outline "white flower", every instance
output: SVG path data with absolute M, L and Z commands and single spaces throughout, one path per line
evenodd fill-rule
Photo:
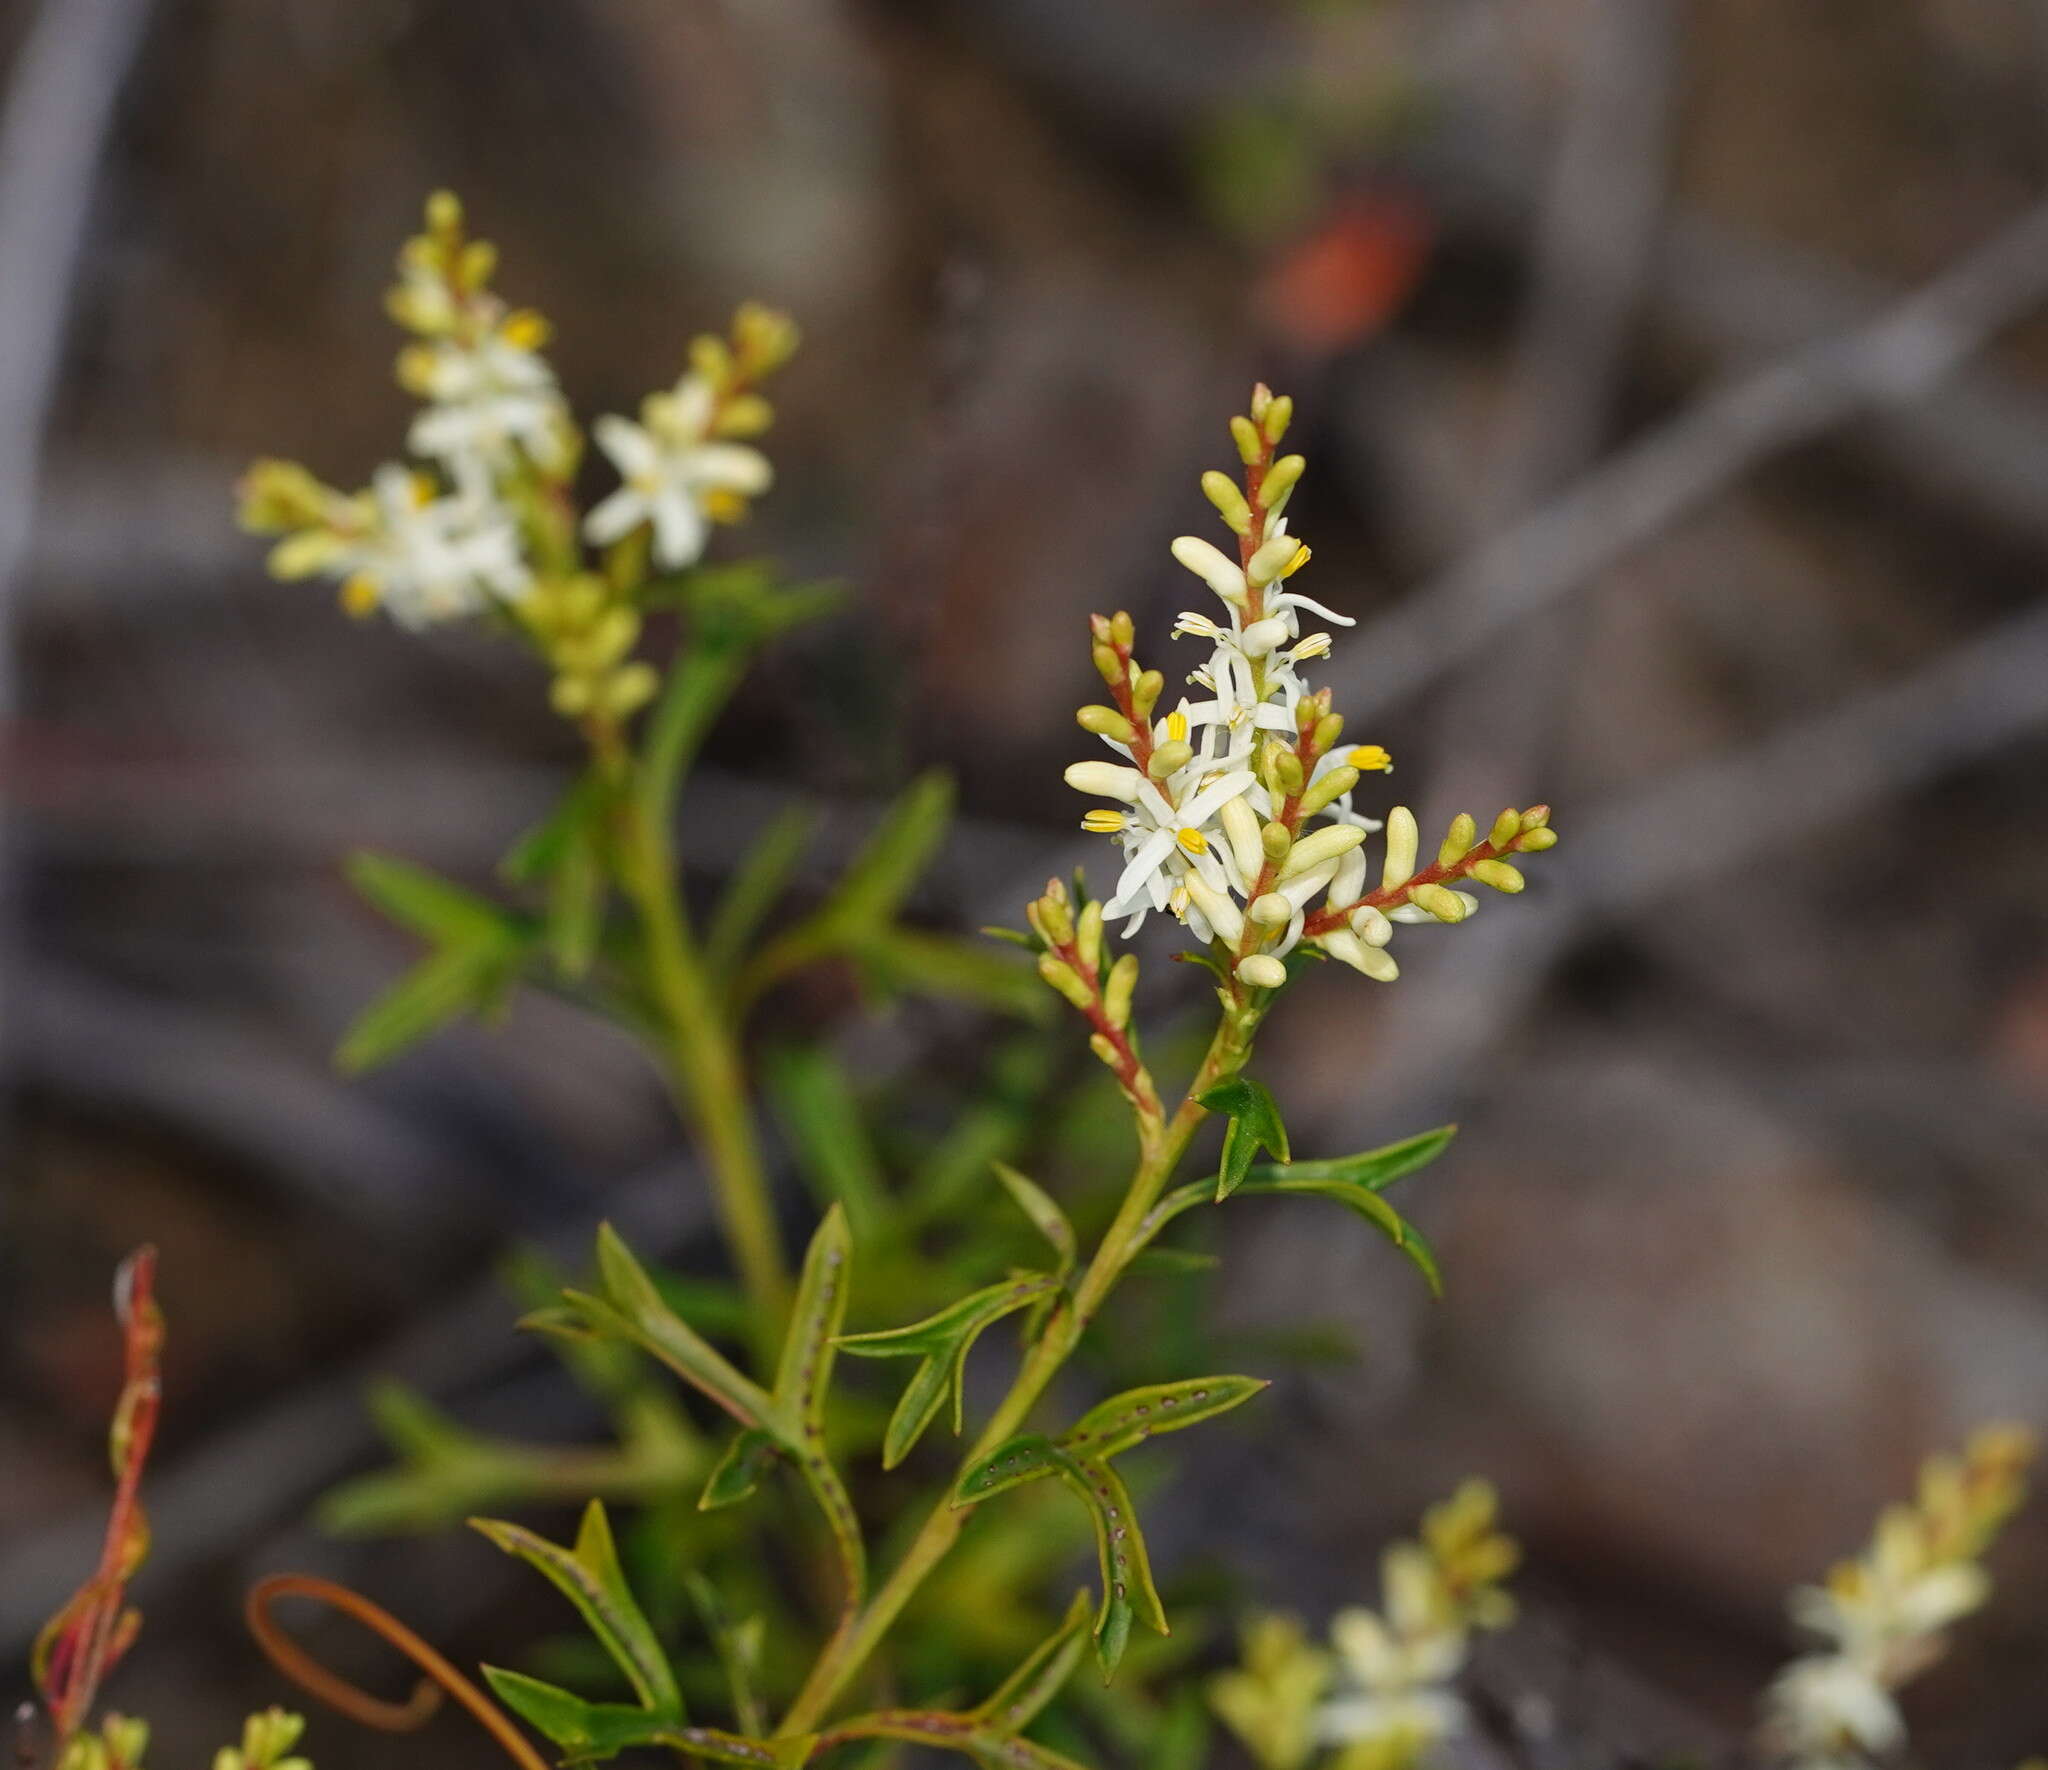
M 768 459 L 751 446 L 707 438 L 716 398 L 709 382 L 694 373 L 685 375 L 671 393 L 648 398 L 640 425 L 618 416 L 600 417 L 592 433 L 618 469 L 625 483 L 588 514 L 585 535 L 598 546 L 614 543 L 645 522 L 654 525 L 654 557 L 666 570 L 684 567 L 700 557 L 707 542 L 711 510 L 766 491 L 773 477 Z
M 412 382 L 430 403 L 414 420 L 408 440 L 414 452 L 441 461 L 464 490 L 487 493 L 492 477 L 513 465 L 519 451 L 545 469 L 557 469 L 566 462 L 566 412 L 549 365 L 517 335 L 499 327 L 473 345 L 446 338 L 414 351 Z
M 1863 1755 L 1887 1752 L 1903 1742 L 1906 1730 L 1895 1701 L 1874 1666 L 1860 1655 L 1840 1654 L 1797 1659 L 1776 1678 L 1770 1691 L 1774 1729 L 1784 1747 L 1810 1766 L 1860 1761 Z
M 1331 1743 L 1370 1741 L 1398 1734 L 1412 1738 L 1420 1749 L 1457 1733 L 1464 1721 L 1464 1706 L 1446 1685 L 1464 1663 L 1464 1635 L 1436 1618 L 1429 1594 L 1415 1585 L 1413 1564 L 1390 1552 L 1386 1565 L 1386 1597 L 1389 1621 L 1362 1607 L 1341 1612 L 1332 1620 L 1331 1637 L 1346 1678 L 1355 1688 L 1325 1704 L 1319 1719 L 1320 1734 Z
M 493 600 L 518 601 L 531 588 L 531 576 L 520 555 L 517 532 L 508 514 L 495 504 L 463 495 L 433 498 L 426 482 L 398 465 L 381 467 L 373 478 L 375 524 L 337 557 L 332 568 L 364 605 L 383 605 L 400 624 L 416 628 L 472 615 Z

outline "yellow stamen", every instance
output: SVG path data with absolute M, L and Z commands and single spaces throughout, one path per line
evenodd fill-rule
M 500 328 L 500 336 L 507 343 L 518 349 L 530 351 L 538 350 L 547 343 L 551 333 L 549 322 L 535 310 L 522 309 L 507 315 Z
M 1189 729 L 1187 717 L 1183 712 L 1176 710 L 1168 715 L 1165 722 L 1169 741 L 1186 741 Z
M 1349 765 L 1363 772 L 1392 772 L 1393 762 L 1390 753 L 1377 743 L 1352 748 L 1347 759 Z
M 1181 848 L 1191 855 L 1199 855 L 1207 852 L 1208 846 L 1207 838 L 1200 830 L 1190 827 L 1183 827 L 1177 833 L 1177 839 Z
M 1081 821 L 1081 827 L 1086 831 L 1097 834 L 1116 834 L 1124 828 L 1126 820 L 1125 814 L 1110 809 L 1095 809 L 1086 813 Z
M 358 573 L 347 579 L 342 585 L 340 595 L 341 605 L 350 616 L 360 619 L 372 614 L 380 602 L 380 592 L 376 581 L 367 574 Z
M 714 489 L 704 494 L 703 502 L 706 515 L 713 521 L 728 524 L 736 524 L 745 518 L 748 508 L 746 500 L 738 494 L 724 489 Z
M 416 507 L 424 508 L 433 502 L 437 493 L 437 488 L 433 479 L 425 473 L 415 472 L 410 475 L 410 493 Z
M 1281 570 L 1280 577 L 1285 578 L 1290 577 L 1309 562 L 1312 556 L 1311 549 L 1304 543 Z

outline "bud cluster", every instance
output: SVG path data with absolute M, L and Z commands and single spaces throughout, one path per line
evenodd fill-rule
M 446 191 L 428 200 L 424 230 L 402 248 L 386 310 L 413 337 L 397 359 L 398 383 L 423 402 L 406 435 L 410 453 L 425 466 L 382 465 L 366 490 L 345 494 L 291 461 L 259 460 L 242 480 L 240 518 L 247 530 L 280 536 L 268 565 L 283 580 L 323 576 L 339 582 L 344 606 L 359 617 L 383 608 L 401 625 L 418 629 L 496 610 L 517 624 L 553 668 L 552 702 L 567 718 L 621 720 L 643 705 L 658 685 L 653 670 L 633 661 L 647 564 L 678 571 L 701 557 L 713 523 L 737 521 L 773 478 L 768 460 L 752 443 L 774 422 L 759 384 L 796 350 L 799 334 L 789 318 L 752 302 L 739 308 L 728 337 L 701 335 L 689 347 L 689 366 L 672 388 L 647 396 L 638 422 L 608 414 L 592 430 L 624 482 L 579 521 L 570 490 L 583 442 L 543 351 L 550 327 L 536 311 L 510 308 L 493 289 L 496 248 L 468 235 L 460 203 Z M 586 569 L 582 541 L 605 549 L 602 574 Z
M 1892 1693 L 1938 1658 L 1945 1647 L 1944 1630 L 1987 1600 L 1991 1584 L 1979 1561 L 2024 1496 L 2024 1478 L 2036 1448 L 2031 1433 L 2016 1425 L 1993 1425 L 1976 1432 L 1960 1455 L 1936 1455 L 1922 1467 L 1916 1500 L 1887 1509 L 1865 1554 L 1832 1568 L 1824 1585 L 1795 1591 L 1790 1605 L 1795 1621 L 1830 1643 L 1827 1650 L 1795 1659 L 1773 1684 L 1768 1703 L 1766 1738 L 1780 1753 L 1811 1770 L 1862 1762 L 1900 1747 L 1907 1731 Z
M 1554 845 L 1547 807 L 1503 812 L 1483 839 L 1469 815 L 1454 821 L 1430 867 L 1418 869 L 1419 834 L 1412 812 L 1396 806 L 1383 823 L 1356 809 L 1354 798 L 1367 776 L 1391 772 L 1392 757 L 1378 744 L 1348 744 L 1328 690 L 1311 690 L 1300 667 L 1330 651 L 1328 632 L 1302 633 L 1303 612 L 1343 626 L 1354 623 L 1292 588 L 1311 551 L 1289 531 L 1285 510 L 1306 466 L 1302 455 L 1278 453 L 1292 418 L 1292 402 L 1260 386 L 1230 430 L 1243 466 L 1242 484 L 1219 471 L 1204 474 L 1201 488 L 1237 541 L 1236 559 L 1201 537 L 1181 536 L 1171 550 L 1223 603 L 1223 619 L 1184 612 L 1174 632 L 1210 643 L 1210 658 L 1186 678 L 1195 691 L 1164 712 L 1165 676 L 1135 658 L 1133 624 L 1126 613 L 1091 620 L 1092 655 L 1110 700 L 1080 708 L 1077 721 L 1121 760 L 1078 762 L 1064 776 L 1078 791 L 1115 803 L 1084 815 L 1082 828 L 1114 838 L 1125 862 L 1103 914 L 1129 935 L 1156 909 L 1171 912 L 1205 944 L 1222 947 L 1233 998 L 1285 984 L 1287 956 L 1304 942 L 1376 980 L 1392 981 L 1399 970 L 1387 948 L 1397 922 L 1461 922 L 1478 906 L 1467 881 L 1510 894 L 1523 888 L 1523 876 L 1508 858 Z M 1385 829 L 1380 885 L 1368 892 L 1367 839 Z
M 1026 908 L 1039 953 L 1038 971 L 1046 983 L 1089 1019 L 1093 1027 L 1089 1048 L 1111 1070 L 1142 1120 L 1156 1123 L 1162 1114 L 1155 1086 L 1140 1057 L 1132 1017 L 1132 1001 L 1140 969 L 1136 954 L 1125 952 L 1105 967 L 1104 906 L 1092 898 L 1077 905 L 1064 881 L 1050 879 L 1043 894 Z

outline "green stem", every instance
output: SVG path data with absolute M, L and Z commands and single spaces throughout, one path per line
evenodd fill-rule
M 1067 1307 L 1057 1312 L 1027 1356 L 1012 1387 L 962 1462 L 962 1473 L 1016 1434 L 1072 1352 L 1145 1239 L 1145 1223 L 1207 1114 L 1197 1097 L 1243 1067 L 1257 1015 L 1241 1010 L 1225 1016 L 1196 1076 L 1173 1116 L 1146 1138 L 1125 1199 Z M 898 1615 L 957 1541 L 973 1508 L 952 1505 L 950 1485 L 904 1556 L 852 1625 L 828 1642 L 778 1731 L 778 1738 L 813 1730 L 892 1627 Z
M 734 1033 L 683 918 L 669 846 L 643 795 L 629 795 L 622 809 L 625 839 L 621 875 L 641 919 L 650 978 L 668 1034 L 658 1055 L 679 1106 L 701 1143 L 724 1235 L 750 1303 L 755 1342 L 770 1369 L 791 1300 L 790 1277 L 772 1210 L 770 1190 L 750 1111 L 744 1073 Z

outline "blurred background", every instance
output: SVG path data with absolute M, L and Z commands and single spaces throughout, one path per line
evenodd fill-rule
M 463 1419 L 569 1440 L 591 1427 L 494 1276 L 515 1241 L 578 1250 L 600 1213 L 686 1255 L 705 1209 L 658 1085 L 625 1042 L 539 999 L 351 1085 L 328 1062 L 337 1033 L 411 952 L 340 880 L 358 844 L 478 880 L 574 765 L 573 743 L 511 647 L 343 621 L 323 588 L 273 585 L 231 519 L 231 481 L 261 451 L 360 485 L 406 421 L 379 296 L 426 189 L 452 185 L 503 253 L 502 288 L 557 322 L 553 356 L 582 415 L 628 409 L 745 295 L 791 308 L 808 342 L 779 389 L 778 487 L 739 542 L 855 588 L 855 613 L 782 647 L 712 745 L 682 842 L 711 881 L 794 793 L 826 802 L 819 880 L 915 769 L 955 771 L 962 819 L 917 904 L 935 926 L 1011 921 L 1048 872 L 1088 858 L 1059 769 L 1080 754 L 1087 612 L 1129 607 L 1156 662 L 1191 587 L 1165 543 L 1212 520 L 1195 487 L 1255 377 L 1296 397 L 1316 595 L 1361 619 L 1322 676 L 1425 823 L 1547 799 L 1566 843 L 1466 930 L 1407 935 L 1397 987 L 1317 973 L 1269 1028 L 1263 1063 L 1304 1149 L 1346 1150 L 1456 1116 L 1464 1135 L 1410 1202 L 1449 1269 L 1441 1308 L 1381 1244 L 1294 1207 L 1234 1214 L 1217 1319 L 1248 1341 L 1316 1319 L 1350 1354 L 1295 1369 L 1252 1434 L 1193 1458 L 1167 1559 L 1225 1528 L 1244 1592 L 1316 1615 L 1376 1593 L 1378 1547 L 1465 1473 L 1490 1474 L 1530 1552 L 1528 1624 L 1485 1649 L 1481 1704 L 1577 1765 L 1726 1753 L 1787 1646 L 1782 1594 L 1855 1547 L 1924 1454 L 1993 1414 L 2048 1420 L 2048 603 L 2048 9 L 2032 0 L 723 0 L 0 0 L 0 1077 L 0 1654 L 10 1659 L 90 1562 L 104 1505 L 104 1417 L 118 1380 L 105 1280 L 130 1244 L 157 1241 L 173 1335 L 144 1642 L 113 1694 L 158 1720 L 160 1762 L 193 1760 L 277 1688 L 236 1621 L 247 1578 L 289 1564 L 352 1579 L 464 1658 L 504 1654 L 548 1604 L 479 1541 L 332 1542 L 304 1522 L 320 1492 L 381 1460 L 362 1389 L 395 1371 Z M 2007 1764 L 2048 1737 L 2048 1505 L 1997 1551 L 1998 1599 L 1908 1703 L 1928 1763 Z M 905 1007 L 874 1033 L 855 992 L 821 979 L 774 1009 L 878 1072 L 964 1074 L 1011 1035 L 990 1021 Z M 323 1767 L 426 1755 L 320 1723 Z M 1155 964 L 1153 1012 L 1199 993 Z M 488 1760 L 452 1725 L 435 1747 L 452 1765 Z

